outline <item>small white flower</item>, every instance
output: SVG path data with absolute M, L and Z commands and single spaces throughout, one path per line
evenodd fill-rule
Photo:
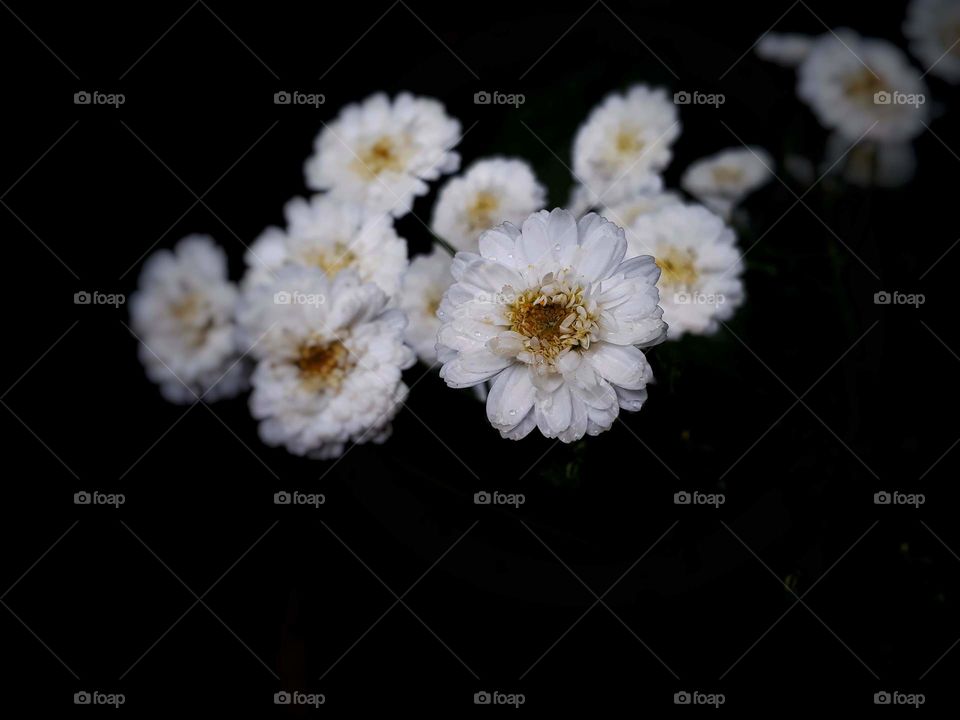
M 809 54 L 814 42 L 814 37 L 800 34 L 791 34 L 767 33 L 758 43 L 756 47 L 757 55 L 763 59 L 787 67 L 797 67 Z
M 690 165 L 682 176 L 681 185 L 684 189 L 713 211 L 725 217 L 729 214 L 730 210 L 752 192 L 770 181 L 772 177 L 773 158 L 763 149 L 758 147 L 749 148 L 731 148 L 699 160 Z
M 407 243 L 395 231 L 392 218 L 384 214 L 369 216 L 357 205 L 341 202 L 329 195 L 315 195 L 310 201 L 297 197 L 286 204 L 284 211 L 287 223 L 286 229 L 268 228 L 249 249 L 245 259 L 250 270 L 243 284 L 248 286 L 270 282 L 281 267 L 292 264 L 319 268 L 331 277 L 345 270 L 354 270 L 362 281 L 375 283 L 390 297 L 398 291 L 402 276 L 407 266 Z
M 923 64 L 927 71 L 951 83 L 960 82 L 960 3 L 956 0 L 912 0 L 908 6 L 903 31 L 910 44 L 910 50 Z
M 811 108 L 822 125 L 855 141 L 868 132 L 867 139 L 884 142 L 908 140 L 921 133 L 928 114 L 926 102 L 926 86 L 917 70 L 909 64 L 905 55 L 895 46 L 884 40 L 862 38 L 852 31 L 843 29 L 818 37 L 809 55 L 798 69 L 798 94 Z
M 640 194 L 629 200 L 603 207 L 597 213 L 626 230 L 639 216 L 651 213 L 670 205 L 680 204 L 683 200 L 677 193 L 670 191 Z
M 537 180 L 531 167 L 524 160 L 496 157 L 475 162 L 462 176 L 450 179 L 441 189 L 434 207 L 432 226 L 434 232 L 458 250 L 476 250 L 478 234 L 503 222 L 519 223 L 532 213 L 542 208 L 546 201 L 546 191 Z
M 627 244 L 622 229 L 591 212 L 577 221 L 569 211 L 557 209 L 532 214 L 519 229 L 508 222 L 480 235 L 479 254 L 459 252 L 451 267 L 455 282 L 445 293 L 439 313 L 441 321 L 437 349 L 443 366 L 440 373 L 450 387 L 465 388 L 492 381 L 486 404 L 488 419 L 504 438 L 522 439 L 536 427 L 546 436 L 570 442 L 608 430 L 621 409 L 638 410 L 646 399 L 646 385 L 652 381 L 652 371 L 640 348 L 662 342 L 666 331 L 655 285 L 659 272 L 651 256 L 624 261 Z
M 408 322 L 406 333 L 406 341 L 413 348 L 420 360 L 429 365 L 437 361 L 436 342 L 441 322 L 437 314 L 444 293 L 452 283 L 451 267 L 452 259 L 448 253 L 436 246 L 431 253 L 414 257 L 404 278 L 398 302 L 399 308 L 407 314 Z
M 291 453 L 324 459 L 341 456 L 347 443 L 383 442 L 390 434 L 390 423 L 408 392 L 400 373 L 415 361 L 413 352 L 402 343 L 406 317 L 399 310 L 387 309 L 387 297 L 374 283 L 361 283 L 354 271 L 341 272 L 332 279 L 316 268 L 287 266 L 280 269 L 274 282 L 252 288 L 242 303 L 239 318 L 249 335 L 261 338 L 251 351 L 258 362 L 251 378 L 253 390 L 250 400 L 251 415 L 258 420 L 261 439 L 270 446 L 285 446 Z
M 246 388 L 246 369 L 240 359 L 235 339 L 234 317 L 238 295 L 237 289 L 228 281 L 226 255 L 209 236 L 191 235 L 180 241 L 173 250 L 159 250 L 147 260 L 140 275 L 138 289 L 131 298 L 130 311 L 133 330 L 142 341 L 137 351 L 150 380 L 158 384 L 162 395 L 169 401 L 182 404 L 195 402 L 199 396 L 208 401 L 232 397 Z
M 911 142 L 878 143 L 868 142 L 859 143 L 851 149 L 849 140 L 834 133 L 828 138 L 821 170 L 833 174 L 839 174 L 849 183 L 862 187 L 878 186 L 891 188 L 903 186 L 913 178 L 916 168 L 916 154 Z
M 719 327 L 719 321 L 729 319 L 745 297 L 741 279 L 743 264 L 735 243 L 735 235 L 716 214 L 699 205 L 671 205 L 654 213 L 638 216 L 627 234 L 630 245 L 627 256 L 653 255 L 661 272 L 658 283 L 664 319 L 669 326 L 668 337 L 675 340 L 685 334 L 713 334 Z
M 337 119 L 322 129 L 315 142 L 315 153 L 308 159 L 305 169 L 308 186 L 316 190 L 328 190 L 336 198 L 361 205 L 371 213 L 389 212 L 398 217 L 410 212 L 414 198 L 427 192 L 427 181 L 435 180 L 442 174 L 456 171 L 459 166 L 459 155 L 451 150 L 459 140 L 460 123 L 447 115 L 442 104 L 434 99 L 415 97 L 408 93 L 401 93 L 392 102 L 384 93 L 377 93 L 360 103 L 344 107 Z
M 635 85 L 624 94 L 612 94 L 593 110 L 576 135 L 573 151 L 574 174 L 584 187 L 591 207 L 619 201 L 639 193 L 660 190 L 659 174 L 668 164 L 672 155 L 671 146 L 681 132 L 677 109 L 664 88 L 653 89 L 645 85 Z

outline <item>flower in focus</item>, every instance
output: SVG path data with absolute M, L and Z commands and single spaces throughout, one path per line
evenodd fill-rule
M 639 216 L 626 234 L 629 242 L 628 257 L 653 255 L 661 272 L 658 283 L 663 316 L 669 327 L 668 338 L 677 340 L 684 334 L 713 334 L 719 327 L 719 321 L 729 319 L 745 297 L 741 279 L 743 264 L 735 243 L 735 235 L 722 219 L 702 206 L 681 204 L 666 207 L 654 213 Z
M 800 34 L 790 34 L 768 33 L 760 39 L 756 46 L 757 55 L 763 59 L 787 67 L 796 67 L 808 56 L 813 45 L 814 37 Z
M 908 6 L 903 31 L 910 44 L 910 51 L 923 63 L 928 72 L 954 84 L 960 81 L 960 3 L 955 0 L 912 0 Z
M 456 171 L 459 166 L 459 155 L 451 150 L 459 140 L 460 123 L 447 115 L 443 105 L 434 99 L 415 97 L 408 93 L 401 93 L 392 102 L 384 93 L 377 93 L 360 103 L 346 106 L 336 119 L 322 130 L 315 141 L 315 152 L 307 161 L 305 169 L 308 186 L 315 190 L 328 191 L 335 198 L 361 205 L 370 213 L 388 212 L 398 217 L 410 211 L 415 197 L 427 193 L 427 181 L 435 180 L 442 174 Z
M 261 339 L 250 351 L 257 361 L 251 380 L 250 410 L 259 422 L 260 437 L 268 446 L 285 446 L 291 453 L 323 459 L 341 456 L 347 443 L 383 442 L 391 433 L 390 423 L 408 393 L 400 372 L 414 363 L 414 353 L 402 343 L 406 319 L 401 311 L 387 308 L 387 296 L 373 283 L 362 283 L 353 271 L 342 272 L 331 278 L 316 268 L 288 266 L 281 268 L 272 282 L 249 289 L 241 305 L 239 319 L 248 335 Z
M 318 268 L 331 277 L 345 270 L 354 270 L 362 282 L 374 282 L 390 297 L 399 289 L 401 278 L 407 266 L 407 243 L 395 231 L 390 215 L 368 216 L 359 206 L 338 201 L 330 195 L 317 195 L 309 200 L 298 198 L 291 200 L 284 209 L 287 225 L 286 229 L 268 228 L 247 251 L 246 260 L 249 270 L 244 282 L 246 287 L 271 281 L 282 266 L 291 264 Z
M 434 208 L 432 230 L 457 250 L 476 250 L 478 234 L 503 222 L 519 223 L 532 213 L 542 208 L 546 201 L 546 191 L 537 180 L 530 165 L 522 160 L 496 157 L 475 162 L 461 177 L 451 178 L 440 191 Z
M 147 260 L 140 275 L 138 289 L 131 298 L 130 308 L 132 328 L 140 340 L 138 354 L 150 380 L 158 384 L 163 397 L 171 402 L 185 404 L 199 399 L 215 400 L 234 396 L 246 388 L 248 370 L 241 361 L 236 342 L 234 320 L 238 292 L 227 276 L 227 260 L 224 252 L 209 236 L 191 235 L 180 241 L 173 250 L 160 250 Z
M 417 256 L 411 261 L 409 269 L 403 279 L 403 285 L 398 300 L 399 308 L 406 313 L 408 320 L 406 332 L 406 342 L 413 348 L 420 360 L 427 364 L 433 364 L 437 359 L 436 345 L 438 333 L 441 323 L 437 313 L 444 293 L 453 281 L 451 273 L 451 257 L 442 249 L 435 247 L 431 253 Z
M 638 193 L 660 190 L 659 174 L 671 160 L 671 145 L 680 134 L 680 123 L 676 107 L 663 88 L 653 89 L 645 85 L 635 85 L 624 94 L 612 94 L 593 110 L 576 135 L 573 150 L 573 173 L 584 187 L 591 207 L 616 202 Z
M 439 312 L 441 323 L 437 347 L 443 380 L 453 388 L 473 387 L 488 380 L 492 382 L 486 405 L 488 419 L 504 438 L 521 439 L 537 427 L 544 435 L 567 443 L 608 430 L 622 409 L 637 411 L 646 399 L 646 386 L 652 379 L 652 371 L 640 349 L 663 341 L 666 331 L 656 287 L 659 270 L 650 256 L 624 261 L 627 243 L 622 229 L 592 212 L 577 221 L 569 211 L 559 209 L 534 213 L 519 228 L 507 222 L 480 235 L 478 253 L 459 252 L 451 268 L 455 282 L 445 293 Z
M 684 189 L 709 208 L 722 216 L 727 217 L 732 209 L 750 193 L 766 184 L 772 177 L 773 160 L 766 151 L 758 147 L 728 149 L 697 161 L 690 165 L 682 176 L 681 185 Z
M 919 134 L 927 117 L 926 86 L 919 72 L 909 64 L 905 55 L 895 46 L 884 40 L 862 38 L 851 30 L 842 29 L 817 38 L 808 56 L 798 69 L 798 94 L 811 108 L 822 125 L 856 141 L 866 135 L 872 140 L 885 142 L 909 140 Z

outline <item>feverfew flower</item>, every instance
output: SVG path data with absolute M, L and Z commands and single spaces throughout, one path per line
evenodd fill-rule
M 797 67 L 809 54 L 814 42 L 814 37 L 805 35 L 795 34 L 768 33 L 761 38 L 756 47 L 757 55 L 763 59 L 787 67 Z
M 960 3 L 956 0 L 912 0 L 908 6 L 903 31 L 909 42 L 911 52 L 921 61 L 928 72 L 954 84 L 960 81 Z
M 862 38 L 851 30 L 842 29 L 818 38 L 805 61 L 798 68 L 798 96 L 809 105 L 823 126 L 856 140 L 868 133 L 868 139 L 884 142 L 909 140 L 919 134 L 927 117 L 926 86 L 917 70 L 909 64 L 904 54 L 895 46 L 884 40 Z
M 408 320 L 406 332 L 406 342 L 413 348 L 420 360 L 429 365 L 437 361 L 436 342 L 441 322 L 437 314 L 444 293 L 452 283 L 451 266 L 452 259 L 446 251 L 436 247 L 430 254 L 416 256 L 410 263 L 410 267 L 403 280 L 403 284 L 398 301 L 399 308 L 406 313 Z
M 682 176 L 681 185 L 684 189 L 713 211 L 723 216 L 727 216 L 734 206 L 755 190 L 764 185 L 772 178 L 773 160 L 766 151 L 759 147 L 727 149 L 711 156 L 699 160 L 690 165 Z
M 250 406 L 253 417 L 260 420 L 259 435 L 268 446 L 285 446 L 291 453 L 323 459 L 341 456 L 347 443 L 383 442 L 391 433 L 390 423 L 408 393 L 400 372 L 414 363 L 414 353 L 403 344 L 405 318 L 401 311 L 387 308 L 387 297 L 374 283 L 361 283 L 354 271 L 339 273 L 332 279 L 314 267 L 287 266 L 280 269 L 274 282 L 252 288 L 244 298 L 239 317 L 249 335 L 262 338 L 251 352 L 258 362 L 251 378 Z
M 317 195 L 309 200 L 296 198 L 288 202 L 284 210 L 287 223 L 286 229 L 268 228 L 249 249 L 245 257 L 250 270 L 244 282 L 247 286 L 270 282 L 281 267 L 292 264 L 319 268 L 331 277 L 345 270 L 354 270 L 362 282 L 374 282 L 389 296 L 393 296 L 399 288 L 402 275 L 407 266 L 407 243 L 395 231 L 390 215 L 369 216 L 357 205 L 341 202 L 329 195 Z
M 661 271 L 658 284 L 663 316 L 669 327 L 668 337 L 675 340 L 685 334 L 711 334 L 719 328 L 719 321 L 729 319 L 745 297 L 741 279 L 743 264 L 735 243 L 735 235 L 722 219 L 702 206 L 692 205 L 673 205 L 636 219 L 627 235 L 630 245 L 627 256 L 654 256 Z
M 569 211 L 558 209 L 532 214 L 519 228 L 507 223 L 481 234 L 478 253 L 459 252 L 451 267 L 455 282 L 445 293 L 439 312 L 441 322 L 437 350 L 443 366 L 440 373 L 451 388 L 473 387 L 488 380 L 492 382 L 486 404 L 488 419 L 504 438 L 521 439 L 536 427 L 546 436 L 569 442 L 610 429 L 621 408 L 636 411 L 646 399 L 646 385 L 652 381 L 652 371 L 640 348 L 662 342 L 666 331 L 655 285 L 659 272 L 651 256 L 624 261 L 627 244 L 622 229 L 591 212 L 577 221 Z
M 677 109 L 664 88 L 653 89 L 645 85 L 635 85 L 624 94 L 612 94 L 593 110 L 576 135 L 573 150 L 573 172 L 585 188 L 592 206 L 621 200 L 641 192 L 659 189 L 659 173 L 666 167 L 672 157 L 671 146 L 681 132 Z
M 443 105 L 435 100 L 401 93 L 392 102 L 383 92 L 369 97 L 361 103 L 344 107 L 337 119 L 322 129 L 315 142 L 315 152 L 307 161 L 305 169 L 308 186 L 316 190 L 328 190 L 335 198 L 362 205 L 371 213 L 388 212 L 398 217 L 410 212 L 414 198 L 427 192 L 427 182 L 459 169 L 459 155 L 451 150 L 459 140 L 461 124 L 447 115 Z
M 173 250 L 162 250 L 153 254 L 146 262 L 140 275 L 138 289 L 131 298 L 130 309 L 132 328 L 141 341 L 137 352 L 150 380 L 158 384 L 162 395 L 170 402 L 187 404 L 199 399 L 214 400 L 234 396 L 246 387 L 246 369 L 240 359 L 235 340 L 234 314 L 239 293 L 227 278 L 227 260 L 224 252 L 209 236 L 191 235 L 180 241 Z
M 519 223 L 532 213 L 543 207 L 546 201 L 546 190 L 537 180 L 529 164 L 522 160 L 497 157 L 476 162 L 461 176 L 449 180 L 440 192 L 434 208 L 432 227 L 434 232 L 458 250 L 476 250 L 478 234 L 503 222 Z

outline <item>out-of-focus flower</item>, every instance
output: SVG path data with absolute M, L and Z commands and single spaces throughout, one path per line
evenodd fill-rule
M 916 154 L 911 142 L 880 143 L 866 142 L 859 143 L 851 149 L 849 139 L 832 133 L 828 139 L 821 171 L 840 175 L 849 183 L 862 187 L 878 186 L 891 188 L 901 186 L 907 183 L 913 178 L 916 168 Z
M 315 152 L 307 161 L 305 169 L 308 186 L 316 190 L 327 190 L 336 198 L 361 205 L 371 213 L 387 212 L 399 217 L 410 211 L 414 198 L 427 192 L 427 181 L 435 180 L 442 174 L 456 171 L 459 166 L 459 155 L 451 150 L 459 140 L 460 123 L 447 115 L 443 105 L 434 99 L 416 97 L 402 92 L 392 102 L 383 92 L 369 97 L 361 103 L 346 106 L 337 118 L 322 130 L 315 141 Z
M 503 222 L 519 223 L 532 213 L 542 208 L 546 201 L 546 191 L 537 180 L 531 167 L 524 160 L 496 157 L 477 161 L 462 176 L 450 179 L 442 188 L 434 207 L 432 226 L 434 232 L 458 250 L 475 250 L 480 233 Z
M 763 59 L 787 67 L 797 67 L 809 54 L 814 42 L 814 37 L 800 34 L 792 34 L 768 33 L 761 38 L 756 47 L 756 54 Z
M 923 64 L 928 72 L 952 83 L 960 82 L 960 2 L 956 0 L 912 0 L 908 6 L 903 31 L 910 44 L 910 50 Z
M 406 319 L 401 311 L 387 308 L 387 296 L 373 283 L 361 283 L 355 272 L 345 271 L 331 278 L 318 269 L 294 265 L 281 268 L 272 282 L 252 288 L 244 297 L 238 317 L 248 335 L 261 338 L 250 352 L 258 361 L 251 378 L 250 412 L 260 421 L 259 432 L 264 444 L 284 447 L 293 454 L 325 459 L 340 456 L 348 443 L 383 442 L 391 432 L 390 423 L 408 392 L 400 373 L 415 362 L 414 353 L 402 342 Z
M 431 253 L 414 257 L 404 278 L 398 305 L 407 315 L 406 341 L 414 350 L 421 361 L 431 365 L 437 360 L 436 343 L 441 322 L 437 314 L 444 293 L 453 281 L 451 273 L 451 256 L 436 246 Z
M 743 264 L 735 242 L 735 235 L 716 214 L 699 205 L 671 205 L 651 214 L 638 216 L 627 234 L 630 245 L 627 256 L 653 255 L 661 271 L 658 283 L 663 316 L 669 327 L 668 337 L 675 340 L 685 334 L 713 334 L 719 327 L 719 321 L 729 319 L 745 298 L 742 280 Z
M 658 174 L 666 167 L 672 156 L 671 146 L 680 134 L 681 127 L 676 106 L 662 87 L 654 89 L 644 85 L 635 85 L 622 94 L 611 94 L 592 111 L 577 133 L 573 149 L 573 172 L 585 189 L 585 200 L 592 207 L 621 201 L 639 193 L 659 190 L 661 186 Z
M 928 113 L 926 85 L 918 71 L 910 65 L 904 53 L 887 41 L 863 38 L 847 28 L 818 37 L 811 51 L 798 70 L 798 94 L 811 108 L 822 125 L 854 140 L 862 137 L 879 142 L 910 140 L 921 132 Z
M 130 309 L 132 328 L 141 341 L 137 352 L 149 379 L 159 385 L 161 393 L 168 401 L 182 404 L 194 402 L 200 397 L 210 401 L 234 396 L 246 388 L 248 368 L 241 362 L 236 343 L 234 320 L 238 291 L 228 279 L 226 255 L 209 236 L 191 235 L 180 241 L 173 250 L 159 250 L 147 260 L 140 275 L 138 289 L 131 298 Z
M 749 194 L 769 182 L 772 177 L 773 158 L 763 149 L 758 147 L 728 149 L 695 162 L 686 169 L 681 180 L 681 186 L 706 206 L 726 218 L 732 209 Z
M 481 235 L 478 254 L 462 252 L 455 257 L 452 269 L 455 282 L 446 292 L 439 313 L 442 324 L 437 349 L 443 366 L 440 373 L 450 387 L 463 388 L 493 381 L 487 399 L 487 418 L 503 437 L 519 440 L 537 427 L 546 436 L 569 442 L 610 429 L 620 409 L 638 410 L 645 400 L 652 372 L 640 348 L 662 342 L 666 331 L 655 285 L 659 272 L 651 256 L 624 261 L 627 243 L 622 229 L 592 212 L 577 221 L 569 211 L 558 209 L 532 214 L 519 229 L 508 222 Z

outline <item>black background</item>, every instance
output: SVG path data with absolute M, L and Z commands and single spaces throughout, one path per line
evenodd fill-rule
M 957 239 L 957 93 L 932 75 L 927 78 L 941 113 L 917 142 L 917 181 L 896 191 L 847 188 L 828 178 L 811 189 L 785 175 L 749 199 L 740 247 L 747 249 L 747 303 L 720 334 L 657 347 L 650 354 L 658 379 L 646 406 L 600 437 L 569 447 L 536 436 L 517 443 L 500 440 L 469 392 L 449 390 L 421 365 L 407 373 L 414 390 L 387 445 L 355 447 L 338 462 L 310 462 L 260 444 L 244 398 L 188 408 L 168 405 L 142 374 L 125 308 L 73 305 L 77 290 L 132 293 L 144 256 L 192 232 L 212 233 L 224 246 L 237 279 L 244 249 L 304 187 L 302 167 L 322 120 L 376 90 L 407 90 L 441 99 L 467 132 L 459 148 L 465 163 L 497 153 L 527 158 L 559 206 L 568 196 L 571 139 L 588 112 L 605 94 L 637 81 L 726 95 L 723 107 L 681 107 L 684 129 L 666 178 L 673 187 L 689 161 L 740 142 L 819 157 L 826 135 L 794 97 L 794 74 L 758 60 L 748 49 L 785 11 L 775 30 L 815 33 L 843 25 L 899 43 L 903 5 L 748 3 L 400 3 L 7 3 L 0 24 L 6 129 L 0 176 L 5 279 L 3 417 L 6 470 L 0 503 L 2 702 L 71 710 L 75 691 L 123 692 L 128 714 L 169 707 L 274 712 L 273 693 L 283 688 L 325 693 L 323 712 L 344 715 L 375 707 L 470 711 L 477 690 L 525 693 L 525 708 L 671 708 L 676 690 L 723 692 L 727 709 L 797 706 L 871 709 L 874 691 L 926 692 L 927 704 L 955 705 L 960 650 L 943 655 L 960 637 L 960 545 L 948 451 L 957 440 L 956 252 L 944 254 Z M 432 192 L 397 224 L 413 252 L 426 251 Z M 884 488 L 926 493 L 921 509 L 874 506 L 873 493 Z M 683 489 L 727 494 L 720 510 L 675 506 L 672 494 Z M 282 489 L 325 493 L 323 508 L 276 507 L 272 495 Z M 474 491 L 524 492 L 521 510 L 474 506 Z M 881 289 L 925 293 L 923 308 L 876 306 L 872 295 Z M 124 492 L 122 509 L 76 507 L 74 491 Z M 79 90 L 125 93 L 120 109 L 73 105 Z M 320 109 L 273 104 L 279 89 L 324 93 Z M 474 105 L 479 90 L 524 93 L 521 108 Z

